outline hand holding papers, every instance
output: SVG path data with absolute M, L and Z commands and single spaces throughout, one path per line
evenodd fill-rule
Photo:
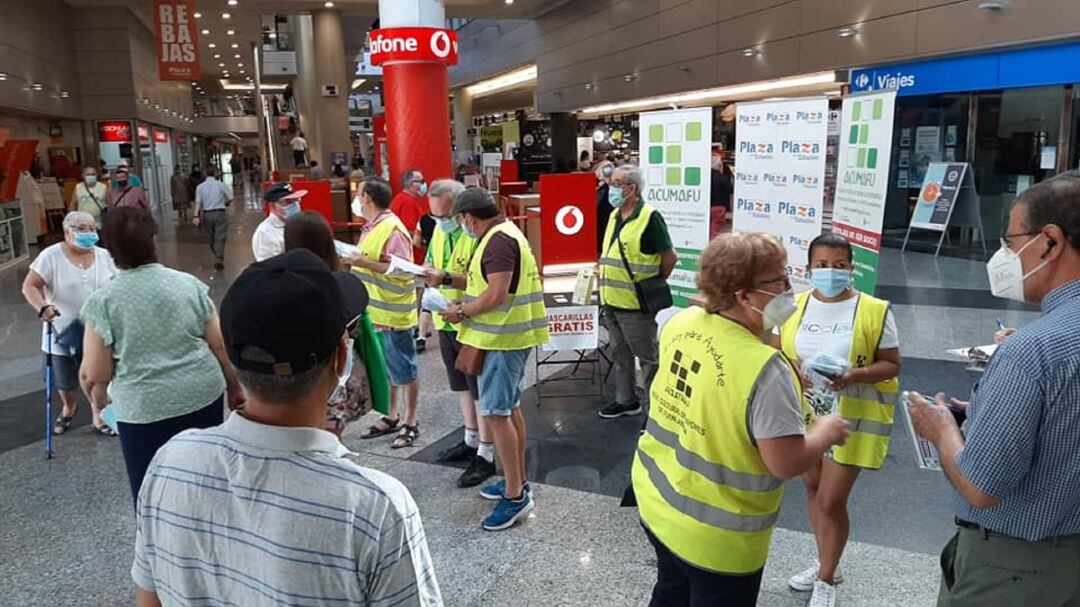
M 427 269 L 403 258 L 392 255 L 390 257 L 390 265 L 385 274 L 410 275 L 423 278 L 426 275 Z

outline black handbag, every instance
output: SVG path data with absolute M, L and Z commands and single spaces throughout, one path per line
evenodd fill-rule
M 641 310 L 645 312 L 656 313 L 672 306 L 674 302 L 670 287 L 666 279 L 658 275 L 641 281 L 637 281 L 626 256 L 623 243 L 620 238 L 615 237 L 619 244 L 619 250 L 624 266 L 632 281 Z

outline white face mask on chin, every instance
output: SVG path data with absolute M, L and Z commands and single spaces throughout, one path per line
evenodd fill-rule
M 1043 268 L 1049 263 L 1048 258 L 1028 272 L 1024 273 L 1020 255 L 1023 251 L 1044 236 L 1040 234 L 1014 252 L 1004 245 L 995 253 L 987 263 L 987 269 L 991 291 L 994 296 L 1021 302 L 1025 302 L 1024 291 L 1024 283 L 1026 279 Z
M 782 325 L 797 311 L 797 307 L 793 290 L 789 290 L 776 294 L 767 291 L 759 290 L 762 293 L 774 296 L 761 311 L 756 308 L 751 308 L 762 315 L 763 329 L 769 330 Z

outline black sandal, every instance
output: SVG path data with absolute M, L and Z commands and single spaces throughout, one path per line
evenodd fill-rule
M 398 428 L 399 420 L 393 419 L 383 416 L 374 424 L 368 427 L 360 436 L 361 439 L 370 439 L 396 432 Z M 384 427 L 379 426 L 380 422 Z
M 401 429 L 397 436 L 392 440 L 391 449 L 399 449 L 412 446 L 415 440 L 419 436 L 418 422 L 412 425 L 403 423 L 401 425 Z
M 115 437 L 119 434 L 109 426 L 107 425 L 97 426 L 91 425 L 91 432 L 100 436 Z
M 59 415 L 53 425 L 52 431 L 54 435 L 59 435 L 63 434 L 68 430 L 69 430 L 72 423 L 73 417 L 67 417 Z

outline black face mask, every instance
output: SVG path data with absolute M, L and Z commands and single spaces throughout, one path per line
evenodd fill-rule
M 124 188 L 128 185 L 128 181 L 126 180 L 118 180 L 116 185 L 120 188 Z

